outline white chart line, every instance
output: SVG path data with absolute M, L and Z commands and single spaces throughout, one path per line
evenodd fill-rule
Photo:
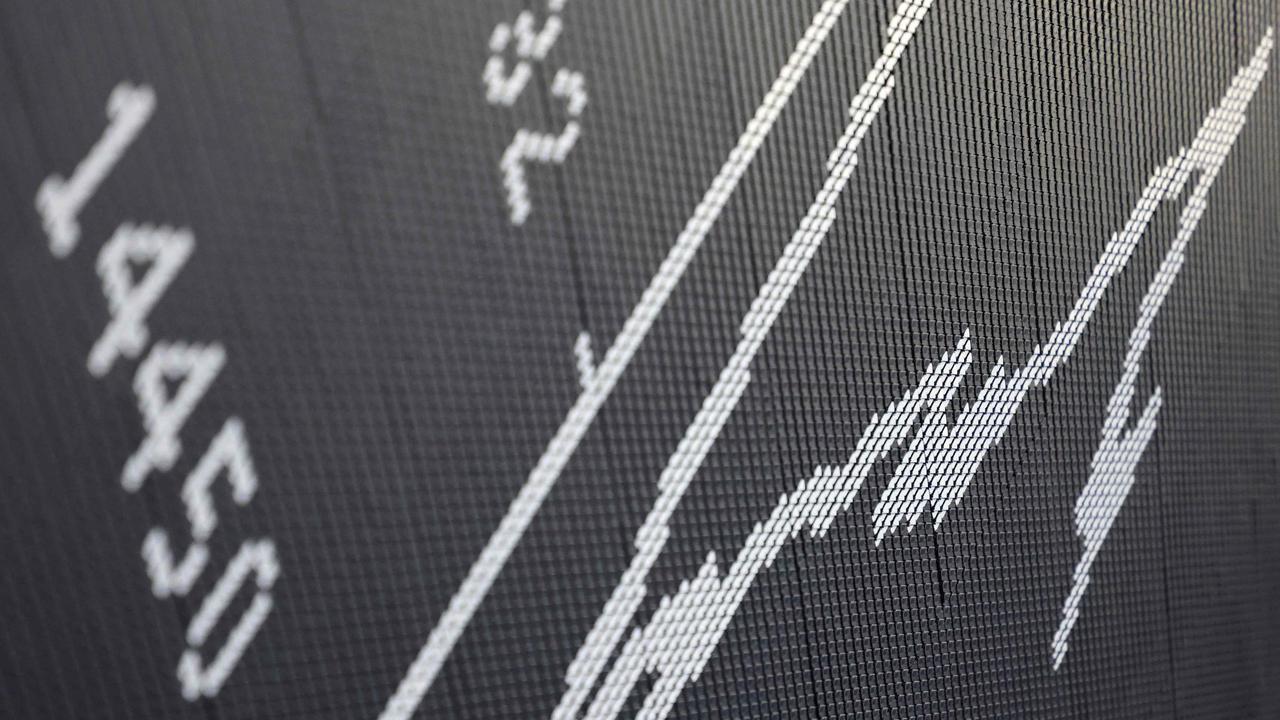
M 609 647 L 595 649 L 612 664 L 585 716 L 589 720 L 607 720 L 619 715 L 643 676 L 651 681 L 637 718 L 666 718 L 685 688 L 698 679 L 717 649 L 760 573 L 770 568 L 786 546 L 807 527 L 811 537 L 822 538 L 848 509 L 875 466 L 900 447 L 907 446 L 875 511 L 876 544 L 904 525 L 909 531 L 931 504 L 937 529 L 947 510 L 964 496 L 987 453 L 1000 443 L 1032 389 L 1048 386 L 1057 371 L 1070 360 L 1086 333 L 1113 280 L 1126 270 L 1160 204 L 1180 196 L 1188 179 L 1197 168 L 1204 173 L 1182 214 L 1179 234 L 1149 288 L 1125 361 L 1125 373 L 1109 406 L 1104 441 L 1094 462 L 1095 476 L 1077 504 L 1077 519 L 1087 552 L 1076 574 L 1079 591 L 1072 594 L 1064 611 L 1064 626 L 1054 641 L 1056 669 L 1087 578 L 1088 569 L 1132 481 L 1133 468 L 1154 428 L 1155 411 L 1149 410 L 1124 440 L 1120 440 L 1140 363 L 1156 316 L 1185 258 L 1186 246 L 1206 205 L 1208 191 L 1245 121 L 1245 109 L 1266 68 L 1273 34 L 1269 28 L 1251 64 L 1241 71 L 1218 109 L 1209 114 L 1190 151 L 1183 150 L 1152 175 L 1122 231 L 1114 233 L 1067 315 L 1020 369 L 1008 372 L 1002 355 L 973 402 L 958 410 L 952 405 L 973 364 L 973 342 L 967 329 L 952 349 L 924 371 L 916 386 L 871 418 L 844 466 L 820 465 L 790 493 L 781 495 L 767 519 L 757 523 L 723 574 L 718 553 L 709 551 L 697 574 L 661 599 L 642 627 L 634 627 L 615 658 Z M 1159 408 L 1159 388 L 1147 408 Z M 1111 479 L 1097 482 L 1104 471 Z
M 857 149 L 895 87 L 894 69 L 934 0 L 904 0 L 888 24 L 886 46 L 849 106 L 850 122 L 827 158 L 828 176 L 740 324 L 740 341 L 658 479 L 659 496 L 635 536 L 635 555 L 566 672 L 566 690 L 552 717 L 565 720 L 575 717 L 645 597 L 647 575 L 662 553 L 670 533 L 669 520 L 750 383 L 750 366 L 836 220 L 836 204 L 852 176 L 857 163 Z M 648 658 L 665 670 L 638 715 L 642 718 L 665 718 L 685 684 L 695 676 L 694 652 L 654 660 L 660 652 Z M 617 715 L 645 664 L 631 661 L 616 667 L 587 713 L 588 718 L 611 718 Z
M 380 716 L 380 720 L 407 720 L 418 707 L 460 637 L 615 386 L 736 187 L 849 0 L 826 0 L 780 71 L 754 115 L 609 349 L 528 477 L 500 523 L 452 599 Z
M 1153 209 L 1180 196 L 1192 173 L 1201 174 L 1179 217 L 1179 229 L 1141 303 L 1139 317 L 1129 337 L 1122 373 L 1109 401 L 1100 441 L 1091 462 L 1090 476 L 1075 505 L 1076 531 L 1085 548 L 1073 574 L 1073 586 L 1064 603 L 1061 620 L 1052 642 L 1052 661 L 1055 671 L 1060 667 L 1069 648 L 1069 636 L 1080 615 L 1082 598 L 1090 582 L 1090 570 L 1136 480 L 1136 468 L 1154 434 L 1163 396 L 1161 387 L 1157 385 L 1135 424 L 1127 429 L 1143 358 L 1153 335 L 1153 325 L 1185 261 L 1187 247 L 1208 204 L 1209 193 L 1246 120 L 1246 111 L 1266 71 L 1273 44 L 1273 29 L 1268 27 L 1249 64 L 1240 68 L 1219 105 L 1208 114 L 1190 146 L 1168 160 L 1154 175 L 1170 178 L 1165 183 L 1150 183 L 1141 203 Z

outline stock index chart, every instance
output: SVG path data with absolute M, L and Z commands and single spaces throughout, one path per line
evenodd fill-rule
M 1280 711 L 1280 104 L 1274 0 L 1014 2 L 1010 0 L 376 0 L 9 2 L 0 5 L 0 594 L 0 716 L 16 718 L 926 718 L 1276 718 Z

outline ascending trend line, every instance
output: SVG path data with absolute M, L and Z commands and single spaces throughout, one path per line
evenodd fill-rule
M 1249 64 L 1239 70 L 1219 105 L 1209 113 L 1191 144 L 1157 171 L 1139 203 L 1153 208 L 1179 196 L 1193 172 L 1201 174 L 1179 218 L 1178 231 L 1139 307 L 1139 316 L 1129 338 L 1121 377 L 1109 401 L 1101 440 L 1092 460 L 1090 476 L 1075 505 L 1077 533 L 1086 548 L 1073 574 L 1073 586 L 1064 603 L 1061 621 L 1052 641 L 1052 662 L 1055 669 L 1059 668 L 1068 649 L 1070 633 L 1080 614 L 1079 604 L 1090 581 L 1090 571 L 1136 478 L 1135 469 L 1154 433 L 1162 399 L 1162 389 L 1156 386 L 1136 424 L 1125 433 L 1143 357 L 1152 336 L 1152 326 L 1185 260 L 1185 250 L 1206 207 L 1209 192 L 1246 119 L 1245 112 L 1268 67 L 1268 57 L 1273 45 L 1273 31 L 1268 27 Z M 1165 183 L 1155 182 L 1161 176 L 1169 178 Z
M 643 628 L 635 628 L 618 654 L 585 717 L 595 720 L 617 717 L 642 676 L 654 676 L 653 685 L 636 717 L 661 719 L 669 713 L 684 688 L 699 677 L 760 572 L 770 567 L 790 540 L 807 527 L 812 537 L 822 537 L 848 508 L 875 466 L 903 445 L 910 442 L 874 512 L 876 544 L 902 525 L 912 527 L 930 505 L 938 528 L 949 508 L 963 497 L 987 453 L 1003 439 L 1031 389 L 1046 386 L 1077 349 L 1112 281 L 1123 272 L 1161 203 L 1178 196 L 1193 170 L 1204 172 L 1181 217 L 1179 233 L 1145 296 L 1125 361 L 1125 371 L 1110 404 L 1103 442 L 1094 461 L 1095 475 L 1077 503 L 1077 522 L 1088 549 L 1082 563 L 1085 580 L 1077 588 L 1087 585 L 1087 570 L 1132 482 L 1132 466 L 1152 432 L 1160 397 L 1158 389 L 1131 436 L 1140 440 L 1119 440 L 1152 323 L 1183 262 L 1186 246 L 1206 205 L 1206 195 L 1244 122 L 1244 111 L 1266 68 L 1273 33 L 1268 29 L 1250 65 L 1240 71 L 1220 106 L 1209 114 L 1189 153 L 1184 151 L 1154 173 L 1122 230 L 1113 234 L 1067 316 L 1019 369 L 1008 374 L 1003 357 L 996 362 L 976 399 L 948 420 L 951 405 L 973 364 L 972 342 L 967 330 L 953 349 L 924 371 L 916 386 L 869 421 L 845 466 L 820 466 L 791 493 L 782 495 L 767 519 L 756 524 L 723 577 L 715 553 L 709 553 L 695 577 L 664 598 Z M 582 675 L 562 701 L 560 717 L 570 717 L 578 709 L 565 703 L 578 700 L 578 688 L 592 686 L 596 678 Z M 611 644 L 584 645 L 578 656 L 596 658 L 596 672 L 613 653 Z M 617 614 L 608 620 L 612 641 L 630 626 L 631 615 Z M 660 542 L 667 534 L 666 525 L 643 528 L 637 542 Z M 1065 649 L 1065 630 L 1055 638 L 1055 667 Z M 1079 594 L 1072 592 L 1068 620 L 1074 622 Z M 643 598 L 643 577 L 626 591 Z
M 895 85 L 893 71 L 933 0 L 905 0 L 889 22 L 887 44 L 850 105 L 850 121 L 830 154 L 826 165 L 830 173 L 740 324 L 740 341 L 658 479 L 659 496 L 635 536 L 636 553 L 565 674 L 568 687 L 552 717 L 567 720 L 576 715 L 646 594 L 645 579 L 670 537 L 669 520 L 750 382 L 750 365 L 835 221 L 835 207 L 857 164 L 857 149 Z M 642 662 L 630 662 L 614 669 L 626 678 L 615 686 L 607 684 L 589 710 L 588 717 L 612 717 L 620 710 L 633 684 L 645 667 Z M 664 672 L 638 715 L 642 718 L 664 718 L 690 676 L 688 672 Z M 671 657 L 647 658 L 669 670 L 690 668 L 691 657 L 686 653 Z
M 380 720 L 407 720 L 421 702 L 447 658 L 600 410 L 621 377 L 782 111 L 849 0 L 826 0 L 780 71 L 754 115 L 617 336 L 516 496 L 500 523 L 465 578 L 380 716 Z

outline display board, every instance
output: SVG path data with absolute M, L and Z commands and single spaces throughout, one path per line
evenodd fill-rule
M 1276 718 L 1280 713 L 1280 96 L 1274 0 L 1028 3 L 1003 0 L 548 0 L 468 2 L 45 2 L 0 3 L 0 326 L 0 716 L 16 718 L 556 718 L 1083 717 Z

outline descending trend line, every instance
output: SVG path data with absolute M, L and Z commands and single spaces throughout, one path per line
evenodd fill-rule
M 1064 603 L 1061 622 L 1051 644 L 1053 668 L 1060 668 L 1068 649 L 1070 633 L 1080 615 L 1080 603 L 1090 580 L 1090 571 L 1136 478 L 1135 469 L 1154 433 L 1163 396 L 1161 388 L 1156 386 L 1136 424 L 1125 432 L 1144 354 L 1152 337 L 1152 326 L 1185 261 L 1185 250 L 1206 207 L 1209 192 L 1246 119 L 1245 112 L 1268 67 L 1268 58 L 1273 45 L 1272 28 L 1268 28 L 1248 65 L 1240 68 L 1219 105 L 1209 113 L 1188 150 L 1184 149 L 1156 173 L 1174 176 L 1171 182 L 1154 188 L 1150 185 L 1142 200 L 1150 206 L 1177 198 L 1194 171 L 1201 175 L 1179 217 L 1178 231 L 1139 307 L 1139 316 L 1129 338 L 1121 376 L 1109 401 L 1101 440 L 1092 460 L 1089 479 L 1075 505 L 1076 528 L 1085 550 L 1073 574 L 1073 586 Z
M 383 720 L 407 720 L 420 704 L 455 645 L 604 404 L 723 209 L 847 4 L 849 0 L 825 0 L 779 73 L 745 129 L 621 329 L 543 453 L 434 628 L 379 717 Z
M 1074 353 L 1114 278 L 1127 266 L 1161 202 L 1177 196 L 1194 168 L 1204 173 L 1182 216 L 1178 235 L 1144 299 L 1125 363 L 1125 374 L 1110 403 L 1104 444 L 1094 462 L 1095 468 L 1111 468 L 1111 482 L 1091 482 L 1077 506 L 1084 537 L 1103 537 L 1127 489 L 1117 493 L 1116 477 L 1132 478 L 1132 464 L 1151 435 L 1161 399 L 1158 388 L 1134 431 L 1122 441 L 1118 440 L 1152 323 L 1184 259 L 1184 249 L 1206 204 L 1206 194 L 1244 121 L 1244 110 L 1265 69 L 1272 36 L 1269 28 L 1252 63 L 1236 79 L 1221 106 L 1210 115 L 1192 147 L 1155 172 L 1122 230 L 1112 235 L 1068 315 L 1010 378 L 1006 376 L 1004 358 L 999 358 L 975 400 L 960 411 L 954 424 L 947 424 L 948 409 L 971 368 L 973 357 L 970 333 L 966 330 L 953 350 L 925 370 L 915 387 L 870 420 L 845 466 L 820 466 L 791 493 L 782 495 L 767 520 L 756 524 L 727 572 L 721 577 L 715 552 L 709 553 L 696 575 L 662 600 L 644 627 L 632 630 L 585 715 L 589 718 L 617 717 L 642 675 L 657 675 L 637 718 L 664 718 L 685 687 L 699 677 L 760 572 L 771 566 L 786 545 L 805 527 L 815 539 L 824 536 L 850 505 L 876 464 L 911 440 L 874 512 L 876 544 L 902 525 L 913 527 L 927 506 L 933 505 L 935 528 L 941 525 L 947 510 L 964 495 L 988 451 L 1001 441 L 1031 389 L 1045 386 Z M 579 657 L 593 657 L 597 671 L 613 652 L 613 646 L 603 642 L 579 650 Z M 616 641 L 631 622 L 631 614 L 608 617 L 609 640 Z M 659 542 L 666 537 L 666 526 L 643 528 L 638 541 Z M 630 599 L 644 594 L 643 577 L 626 588 Z M 1106 526 L 1099 530 L 1100 503 L 1110 508 Z M 574 678 L 589 688 L 596 678 L 584 675 Z M 1095 548 L 1086 553 L 1084 585 Z M 1123 471 L 1118 458 L 1131 460 Z
M 849 123 L 827 159 L 828 176 L 740 324 L 740 341 L 658 479 L 659 496 L 635 536 L 635 555 L 566 672 L 567 689 L 552 716 L 558 720 L 575 717 L 646 594 L 645 579 L 670 535 L 669 520 L 750 382 L 750 365 L 832 226 L 836 216 L 835 205 L 849 181 L 857 164 L 857 149 L 894 87 L 894 69 L 934 0 L 904 0 L 888 24 L 886 45 L 851 103 Z M 670 658 L 657 685 L 647 698 L 639 718 L 662 718 L 668 713 L 690 675 L 673 670 L 690 666 L 686 655 Z M 613 717 L 618 713 L 639 674 L 642 664 L 632 662 L 610 674 L 624 673 L 626 679 L 613 685 L 607 683 L 587 713 L 590 718 Z

